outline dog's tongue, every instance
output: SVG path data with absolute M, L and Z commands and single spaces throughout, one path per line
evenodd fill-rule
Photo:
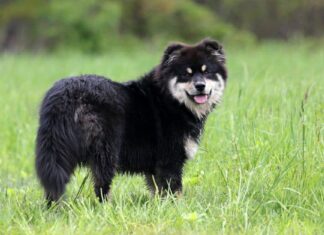
M 203 104 L 207 102 L 208 98 L 208 96 L 206 95 L 197 95 L 193 97 L 195 102 L 199 104 Z

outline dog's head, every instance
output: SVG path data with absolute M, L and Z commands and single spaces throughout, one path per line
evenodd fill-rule
M 193 46 L 179 43 L 168 46 L 163 57 L 160 69 L 161 76 L 167 84 L 167 88 L 174 99 L 183 104 L 199 118 L 205 117 L 212 109 L 216 104 L 220 102 L 224 90 L 227 77 L 227 73 L 225 65 L 225 56 L 223 48 L 217 41 L 206 39 Z

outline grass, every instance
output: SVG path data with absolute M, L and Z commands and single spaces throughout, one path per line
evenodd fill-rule
M 87 170 L 79 169 L 68 186 L 66 197 L 58 207 L 47 210 L 44 204 L 43 193 L 37 181 L 34 170 L 34 144 L 39 104 L 44 93 L 58 78 L 85 73 L 94 73 L 108 76 L 123 81 L 137 77 L 159 62 L 161 51 L 152 52 L 146 51 L 97 56 L 87 56 L 78 54 L 38 55 L 1 55 L 0 63 L 0 234 L 108 234 L 112 233 L 157 234 L 274 234 L 324 234 L 324 109 L 324 48 L 313 48 L 297 45 L 269 44 L 250 49 L 233 49 L 228 52 L 229 81 L 223 103 L 209 118 L 199 152 L 194 160 L 187 163 L 184 172 L 184 195 L 180 198 L 168 197 L 164 199 L 150 197 L 141 176 L 119 176 L 114 179 L 110 203 L 100 204 L 96 201 L 90 180 L 86 181 L 81 191 L 80 186 L 87 174 Z

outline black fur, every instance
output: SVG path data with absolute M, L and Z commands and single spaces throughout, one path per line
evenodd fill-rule
M 92 173 L 96 195 L 102 200 L 106 198 L 114 175 L 119 172 L 141 173 L 145 175 L 147 183 L 152 191 L 164 192 L 168 189 L 172 192 L 180 192 L 182 188 L 182 169 L 187 158 L 183 142 L 184 136 L 190 136 L 198 143 L 206 118 L 198 118 L 185 106 L 172 97 L 167 87 L 167 81 L 177 73 L 179 68 L 188 63 L 197 63 L 204 59 L 226 79 L 227 75 L 224 64 L 215 59 L 210 59 L 210 45 L 219 45 L 214 41 L 206 40 L 194 46 L 180 44 L 172 45 L 166 49 L 165 54 L 160 65 L 139 80 L 126 83 L 118 83 L 97 75 L 87 75 L 59 80 L 47 93 L 40 108 L 40 121 L 36 143 L 36 170 L 41 183 L 45 190 L 46 197 L 49 202 L 56 201 L 61 197 L 70 178 L 76 167 L 80 165 L 88 166 Z

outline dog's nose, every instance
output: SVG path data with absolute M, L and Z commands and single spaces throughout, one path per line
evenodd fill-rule
M 201 92 L 202 91 L 205 89 L 205 83 L 199 82 L 200 83 L 196 83 L 195 86 L 196 89 Z

